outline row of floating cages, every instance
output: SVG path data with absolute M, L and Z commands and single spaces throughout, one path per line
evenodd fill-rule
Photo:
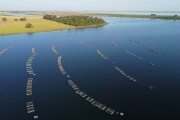
M 27 109 L 27 113 L 31 113 L 36 111 L 35 110 L 34 107 L 33 102 L 27 102 L 26 105 Z
M 94 106 L 100 109 L 101 110 L 102 110 L 111 115 L 116 114 L 117 115 L 124 116 L 124 113 L 122 112 L 115 111 L 115 110 L 110 108 L 103 104 L 97 101 L 93 98 L 89 96 L 84 92 L 80 90 L 78 86 L 72 81 L 74 80 L 68 80 L 68 83 L 75 92 L 77 94 L 83 98 L 88 102 L 92 104 Z
M 1 51 L 0 52 L 0 56 L 1 56 L 6 53 L 6 52 L 12 48 L 13 47 L 10 47 L 6 48 Z
M 142 60 L 143 58 L 138 56 L 135 54 L 134 54 L 127 50 L 124 50 L 126 53 L 138 59 Z
M 81 41 L 80 44 L 82 44 L 84 46 L 91 48 L 96 48 L 94 47 L 89 45 Z
M 32 95 L 32 86 L 33 78 L 29 78 L 27 82 L 26 89 L 26 94 L 27 96 Z
M 123 70 L 116 66 L 113 67 L 117 70 L 115 71 L 117 71 L 122 75 L 128 79 L 134 82 L 138 81 L 134 78 L 126 74 Z
M 63 67 L 62 64 L 62 56 L 59 56 L 58 59 L 58 65 L 60 70 L 62 74 L 66 74 L 66 72 Z
M 32 54 L 28 59 L 26 65 L 26 70 L 29 74 L 33 75 L 37 75 L 33 72 L 32 63 L 34 58 L 36 54 L 35 49 L 36 48 L 32 48 Z
M 100 50 L 96 49 L 97 52 L 100 56 L 106 60 L 110 59 L 104 55 Z
M 148 45 L 142 43 L 134 40 L 130 40 L 130 41 L 135 43 L 140 44 L 145 48 L 150 51 L 157 54 L 160 54 L 161 52 L 155 50 L 148 47 Z
M 52 47 L 52 51 L 56 54 L 58 54 L 58 51 L 57 53 L 56 48 L 54 44 Z

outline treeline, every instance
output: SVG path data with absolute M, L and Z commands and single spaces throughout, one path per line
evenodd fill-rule
M 102 16 L 115 17 L 119 17 L 134 18 L 144 18 L 155 19 L 170 20 L 180 20 L 180 16 L 176 15 L 158 15 L 154 14 L 146 15 L 142 15 L 128 14 L 105 14 L 101 13 L 103 14 L 99 13 L 101 14 L 91 14 L 95 16 L 95 15 Z
M 58 17 L 54 15 L 44 15 L 43 18 L 45 19 L 54 21 L 69 25 L 76 26 L 76 27 L 85 26 L 101 25 L 103 25 L 107 23 L 102 19 L 97 17 L 83 16 L 68 16 Z
M 24 18 L 16 19 L 18 18 L 14 19 L 14 21 L 19 21 L 17 20 L 22 21 L 26 21 L 28 19 Z M 5 17 L 1 19 L 3 20 L 1 21 L 7 21 L 9 20 Z

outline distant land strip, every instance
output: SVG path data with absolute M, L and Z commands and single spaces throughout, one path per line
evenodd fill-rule
M 32 12 L 12 12 L 14 13 L 34 15 L 42 15 L 42 16 L 47 14 L 50 15 L 65 16 L 72 16 L 76 15 L 80 16 L 78 15 L 91 16 L 99 16 L 114 17 L 119 17 L 134 18 L 142 18 L 155 19 L 170 20 L 180 20 L 180 16 L 176 15 L 177 14 L 171 15 L 164 15 L 152 14 L 146 15 L 130 14 L 114 14 L 98 13 L 85 13 L 69 12 L 51 12 L 47 11 L 43 12 L 34 11 Z
M 148 15 L 142 15 L 128 14 L 100 14 L 102 13 L 96 14 L 97 13 L 93 14 L 90 15 L 98 16 L 96 15 L 100 16 L 115 17 L 119 17 L 134 18 L 143 18 L 156 19 L 171 20 L 180 20 L 180 16 L 176 15 L 171 15 L 173 16 L 167 15 L 158 15 L 154 14 Z

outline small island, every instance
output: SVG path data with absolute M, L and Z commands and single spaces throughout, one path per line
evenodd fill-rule
M 1 27 L 0 31 L 0 35 L 8 35 L 13 34 L 30 33 L 39 32 L 52 31 L 61 30 L 74 29 L 83 28 L 98 27 L 108 24 L 102 19 L 97 17 L 85 16 L 74 16 L 76 15 L 70 16 L 64 16 L 58 17 L 54 15 L 44 15 L 42 19 L 42 17 L 27 17 L 11 16 L 7 16 L 4 15 L 0 16 L 0 27 Z

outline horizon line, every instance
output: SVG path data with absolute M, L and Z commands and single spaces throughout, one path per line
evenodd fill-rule
M 173 12 L 180 12 L 180 11 L 167 11 L 163 10 L 159 11 L 154 10 L 142 11 L 144 10 L 140 11 L 142 10 L 135 11 L 131 10 L 106 10 L 108 11 L 104 10 L 0 10 L 0 12 L 21 12 L 25 11 L 32 12 L 39 12 L 43 11 L 44 12 L 50 11 L 59 12 L 170 12 L 168 13 Z

